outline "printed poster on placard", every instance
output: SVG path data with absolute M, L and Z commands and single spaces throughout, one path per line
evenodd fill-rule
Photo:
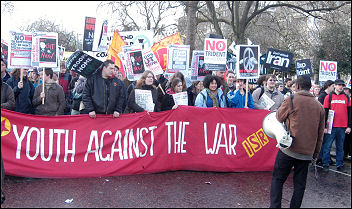
M 259 78 L 260 72 L 260 67 L 259 54 L 260 50 L 259 45 L 239 45 L 235 48 L 237 48 L 237 58 L 236 65 L 237 63 L 236 71 L 236 75 L 238 79 L 250 79 Z
M 259 99 L 258 103 L 262 106 L 264 107 L 264 109 L 268 110 L 276 103 L 264 93 L 260 99 Z
M 141 45 L 127 45 L 122 47 L 122 53 L 119 54 L 121 60 L 124 66 L 125 72 L 128 80 L 131 81 L 135 81 L 139 79 L 144 71 L 144 65 L 142 56 L 142 52 Z
M 96 18 L 90 17 L 85 17 L 84 35 L 83 42 L 83 51 L 92 51 L 94 38 L 95 28 Z
M 323 81 L 331 80 L 333 81 L 337 79 L 337 75 L 338 69 L 337 62 L 333 61 L 320 61 L 319 82 Z
M 227 57 L 227 39 L 222 39 L 206 38 L 204 42 L 204 61 L 205 63 L 216 64 L 222 64 L 226 65 Z
M 167 73 L 174 73 L 180 71 L 186 71 L 188 70 L 189 62 L 190 50 L 190 46 L 188 45 L 183 45 L 169 44 L 167 48 L 167 55 L 168 59 L 167 68 Z
M 159 62 L 150 47 L 149 49 L 143 50 L 143 58 L 144 66 L 145 70 L 150 70 L 154 75 L 158 75 L 163 74 L 164 71 L 162 69 Z
M 123 31 L 119 32 L 119 33 L 122 38 L 128 45 L 141 44 L 142 48 L 143 49 L 147 49 L 152 47 L 154 43 L 153 40 L 154 34 L 153 30 L 147 30 L 145 31 Z
M 35 67 L 51 67 L 56 68 L 57 66 L 58 60 L 57 62 L 58 56 L 58 35 L 57 33 L 49 32 L 34 32 L 33 34 L 32 55 L 32 66 Z
M 136 104 L 143 108 L 145 110 L 149 112 L 153 112 L 155 104 L 153 103 L 152 92 L 149 90 L 135 89 L 135 98 Z
M 191 71 L 192 69 L 191 75 L 191 79 L 192 81 L 196 81 L 197 80 L 202 81 L 206 75 L 211 74 L 213 73 L 211 72 L 213 71 L 209 70 L 208 64 L 204 62 L 204 51 L 198 51 L 194 50 L 193 53 L 191 65 Z
M 29 68 L 31 67 L 31 63 L 32 41 L 32 33 L 26 32 L 20 32 L 10 31 L 9 53 L 8 56 L 8 68 Z
M 187 107 L 188 103 L 188 95 L 186 91 L 182 92 L 173 94 L 172 93 L 173 99 L 176 105 L 186 105 Z

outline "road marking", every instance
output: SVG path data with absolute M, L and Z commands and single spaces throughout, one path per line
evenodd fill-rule
M 347 173 L 345 173 L 335 170 L 329 168 L 329 170 L 337 173 L 345 175 L 351 177 L 351 175 Z M 323 166 L 316 165 L 318 166 L 316 167 L 323 168 Z

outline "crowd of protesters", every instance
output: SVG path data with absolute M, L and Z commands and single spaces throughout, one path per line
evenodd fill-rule
M 14 69 L 8 74 L 6 61 L 1 58 L 1 108 L 27 114 L 44 115 L 49 116 L 87 114 L 91 118 L 96 118 L 98 114 L 108 114 L 117 119 L 121 114 L 142 112 L 147 110 L 137 104 L 135 97 L 137 89 L 152 91 L 153 112 L 165 111 L 178 108 L 172 95 L 183 92 L 187 92 L 189 106 L 208 108 L 214 107 L 225 108 L 239 108 L 266 109 L 260 101 L 263 96 L 268 97 L 274 102 L 269 111 L 278 111 L 286 99 L 306 89 L 296 86 L 296 80 L 287 79 L 285 84 L 277 82 L 276 75 L 261 75 L 255 88 L 246 89 L 245 80 L 237 79 L 233 71 L 227 71 L 226 76 L 224 72 L 216 71 L 212 74 L 205 77 L 203 81 L 195 81 L 187 88 L 185 76 L 180 72 L 175 73 L 168 80 L 162 75 L 155 75 L 150 71 L 145 71 L 137 81 L 131 82 L 126 79 L 112 60 L 104 61 L 102 68 L 87 78 L 71 72 L 65 68 L 65 62 L 61 62 L 59 76 L 50 68 L 46 68 L 40 72 L 36 69 Z M 325 171 L 329 171 L 329 166 L 334 165 L 329 154 L 334 140 L 336 144 L 336 162 L 337 170 L 344 171 L 344 158 L 350 158 L 351 152 L 351 88 L 346 88 L 343 80 L 338 79 L 334 81 L 326 81 L 323 87 L 316 86 L 310 94 L 325 110 L 325 129 L 319 156 L 317 156 L 318 164 L 322 165 Z M 334 121 L 331 133 L 328 133 L 327 120 L 330 109 L 335 111 Z

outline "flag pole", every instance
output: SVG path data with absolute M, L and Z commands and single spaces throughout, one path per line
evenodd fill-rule
M 247 103 L 248 97 L 248 79 L 246 79 L 246 89 L 245 102 L 245 108 L 248 108 L 248 101 Z
M 42 88 L 42 92 L 45 93 L 45 68 L 43 68 L 43 78 L 42 81 L 43 79 L 42 85 L 43 83 Z M 45 98 L 42 98 L 42 104 L 44 104 Z

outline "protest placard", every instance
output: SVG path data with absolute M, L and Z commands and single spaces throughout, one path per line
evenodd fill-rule
M 167 73 L 174 73 L 180 71 L 187 71 L 189 66 L 190 47 L 189 45 L 185 45 L 169 44 L 167 48 L 167 58 L 168 56 L 167 63 Z
M 108 40 L 108 20 L 104 20 L 102 24 L 102 27 L 100 35 L 98 41 L 99 39 L 98 44 L 98 46 L 96 51 L 103 52 L 107 52 L 109 47 Z
M 129 45 L 140 44 L 142 45 L 142 49 L 147 49 L 152 47 L 154 42 L 153 41 L 154 34 L 153 30 L 147 30 L 145 31 L 126 31 L 120 32 L 120 34 L 124 41 Z
M 320 61 L 320 62 L 319 81 L 336 80 L 337 76 L 338 69 L 337 62 L 333 61 Z
M 122 62 L 128 80 L 130 81 L 134 81 L 139 79 L 142 74 L 145 70 L 143 60 L 141 45 L 139 44 L 135 44 L 137 45 L 130 45 L 122 46 L 122 52 L 118 54 Z
M 150 70 L 154 75 L 158 75 L 163 74 L 164 71 L 162 69 L 159 62 L 150 47 L 149 49 L 147 49 L 143 50 L 143 57 L 144 67 L 146 70 Z
M 51 67 L 55 68 L 59 65 L 57 65 L 58 61 L 58 35 L 57 33 L 47 32 L 35 32 L 33 33 L 32 44 L 31 63 L 32 67 Z
M 153 112 L 155 104 L 153 103 L 152 92 L 149 90 L 135 89 L 135 98 L 136 104 L 143 108 L 145 110 L 149 112 Z
M 174 102 L 177 105 L 186 105 L 187 107 L 188 103 L 188 95 L 186 91 L 183 92 L 172 94 Z
M 334 115 L 335 111 L 333 110 L 329 110 L 328 114 L 327 125 L 326 124 L 327 129 L 327 133 L 330 134 L 331 134 L 332 128 L 333 127 Z
M 204 44 L 204 61 L 205 63 L 218 64 L 226 64 L 227 54 L 227 39 L 222 39 L 206 38 Z
M 32 33 L 26 32 L 18 32 L 10 31 L 10 37 L 9 50 L 8 57 L 9 59 L 8 64 L 8 68 L 29 68 L 32 66 L 31 63 L 32 41 Z
M 287 72 L 289 71 L 289 67 L 291 63 L 293 56 L 293 54 L 289 52 L 279 50 L 270 48 L 268 48 L 266 59 L 264 64 L 264 68 L 271 68 L 277 71 Z
M 8 45 L 5 41 L 1 39 L 1 57 L 5 60 L 7 61 L 8 59 Z
M 302 60 L 297 60 L 296 63 L 296 70 L 297 76 L 307 75 L 312 76 L 312 72 L 310 59 L 304 59 Z
M 58 46 L 58 54 L 59 58 L 58 59 L 59 61 L 63 61 L 64 57 L 65 49 L 66 48 L 62 46 Z
M 200 51 L 194 50 L 193 53 L 191 65 L 191 80 L 195 81 L 198 80 L 202 81 L 206 75 L 213 73 L 211 72 L 213 71 L 209 70 L 208 65 L 207 63 L 204 63 L 204 51 Z
M 96 18 L 90 17 L 85 17 L 84 37 L 83 40 L 83 51 L 92 51 L 94 38 L 95 28 Z
M 259 54 L 260 48 L 259 50 L 259 45 L 239 45 L 235 48 L 237 48 L 237 58 L 236 65 L 237 63 L 236 71 L 236 75 L 238 79 L 250 79 L 259 78 L 260 72 L 260 67 Z
M 259 100 L 258 103 L 264 107 L 264 109 L 268 110 L 276 103 L 264 93 Z
M 103 65 L 103 61 L 98 60 L 82 51 L 76 51 L 68 58 L 65 65 L 66 69 L 70 70 L 77 73 L 82 76 L 87 77 L 95 72 Z

